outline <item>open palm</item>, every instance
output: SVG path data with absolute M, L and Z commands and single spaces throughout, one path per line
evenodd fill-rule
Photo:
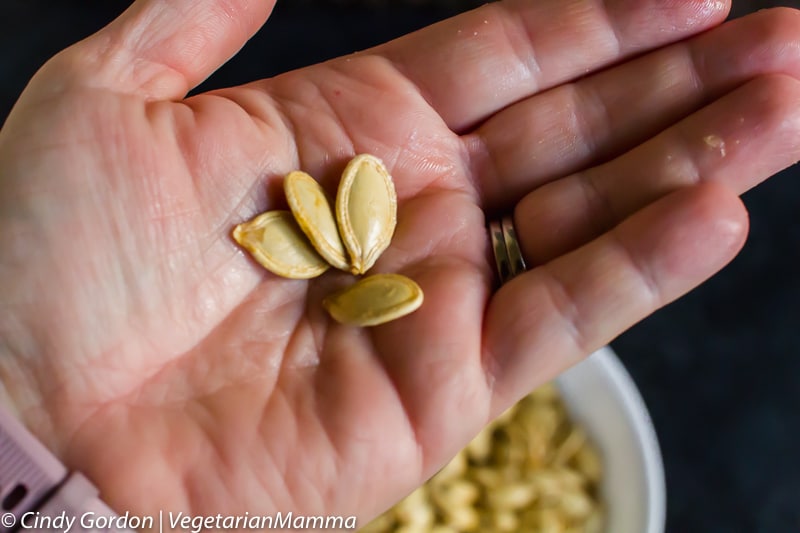
M 0 306 L 0 373 L 8 395 L 28 424 L 71 466 L 88 474 L 118 511 L 264 514 L 279 511 L 372 516 L 428 477 L 498 411 L 721 268 L 737 252 L 746 231 L 746 214 L 735 196 L 799 158 L 799 14 L 788 10 L 765 12 L 692 36 L 721 22 L 727 8 L 720 2 L 677 2 L 507 1 L 488 6 L 378 48 L 264 81 L 184 99 L 185 94 L 230 56 L 267 17 L 273 2 L 258 0 L 139 0 L 114 24 L 56 57 L 38 73 L 8 120 L 0 138 Z M 399 199 L 398 231 L 373 271 L 400 272 L 416 280 L 426 293 L 423 307 L 407 318 L 365 330 L 335 324 L 321 308 L 322 297 L 353 278 L 334 271 L 312 281 L 283 280 L 261 269 L 229 238 L 233 225 L 284 203 L 280 181 L 289 170 L 304 169 L 333 193 L 346 160 L 364 151 L 382 158 L 394 177 Z M 484 214 L 512 210 L 530 271 L 495 292 Z

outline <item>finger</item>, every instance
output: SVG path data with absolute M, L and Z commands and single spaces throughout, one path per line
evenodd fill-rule
M 773 9 L 732 21 L 699 36 L 657 51 L 598 74 L 535 96 L 495 115 L 473 134 L 465 138 L 486 205 L 501 206 L 514 203 L 524 194 L 546 182 L 619 155 L 741 84 L 759 75 L 781 73 L 800 78 L 800 11 L 788 9 Z
M 526 259 L 538 265 L 577 247 L 599 235 L 645 205 L 675 189 L 702 181 L 721 182 L 738 195 L 800 159 L 800 81 L 783 75 L 757 78 L 665 131 L 653 139 L 611 162 L 548 184 L 532 192 L 521 200 L 515 210 L 515 221 L 521 234 L 529 237 L 521 242 Z
M 276 0 L 137 0 L 117 19 L 99 32 L 59 55 L 53 63 L 58 66 L 56 74 L 62 77 L 64 67 L 76 76 L 78 83 L 89 83 L 123 93 L 133 93 L 155 100 L 180 99 L 234 55 L 268 18 Z
M 507 106 L 533 94 L 617 62 L 621 59 L 682 38 L 723 21 L 728 9 L 728 1 L 672 1 L 650 0 L 634 2 L 623 0 L 601 2 L 582 0 L 546 0 L 535 2 L 524 0 L 507 0 L 490 4 L 426 29 L 376 50 L 387 57 L 415 84 L 452 129 L 462 131 Z
M 493 297 L 486 317 L 484 364 L 494 371 L 496 412 L 605 344 L 639 320 L 698 285 L 729 262 L 743 245 L 747 227 L 747 215 L 739 199 L 726 188 L 713 184 L 704 184 L 676 192 L 636 213 L 616 228 L 581 248 L 520 276 L 501 288 Z

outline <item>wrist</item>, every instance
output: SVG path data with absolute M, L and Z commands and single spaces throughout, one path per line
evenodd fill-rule
M 7 337 L 0 337 L 0 406 L 16 418 L 48 448 L 55 453 L 59 451 L 52 418 L 44 409 L 41 389 L 35 377 L 36 373 L 29 359 L 11 349 L 11 343 L 7 341 Z
M 0 532 L 8 532 L 23 529 L 34 529 L 38 531 L 55 531 L 55 520 L 67 520 L 68 529 L 85 533 L 101 531 L 91 525 L 87 528 L 82 517 L 98 515 L 112 524 L 100 530 L 110 533 L 132 533 L 127 527 L 116 527 L 114 518 L 119 516 L 99 498 L 99 491 L 85 476 L 78 472 L 69 473 L 65 466 L 54 456 L 9 412 L 0 407 L 0 477 L 4 483 L 0 490 L 4 513 L 0 522 Z M 80 521 L 73 530 L 72 526 L 80 516 Z

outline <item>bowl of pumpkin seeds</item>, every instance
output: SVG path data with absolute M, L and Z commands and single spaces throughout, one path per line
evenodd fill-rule
M 641 397 L 632 380 L 610 348 L 603 348 L 547 385 L 534 391 L 482 430 L 460 453 L 423 485 L 360 530 L 364 533 L 449 533 L 470 532 L 493 533 L 663 533 L 665 521 L 665 489 L 663 467 L 655 433 Z

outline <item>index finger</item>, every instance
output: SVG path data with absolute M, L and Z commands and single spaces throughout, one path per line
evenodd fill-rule
M 454 131 L 463 131 L 512 103 L 554 86 L 608 66 L 624 59 L 695 34 L 723 22 L 730 6 L 728 0 L 605 0 L 506 0 L 489 4 L 392 42 L 375 50 L 392 61 L 398 70 L 417 86 L 430 104 Z

